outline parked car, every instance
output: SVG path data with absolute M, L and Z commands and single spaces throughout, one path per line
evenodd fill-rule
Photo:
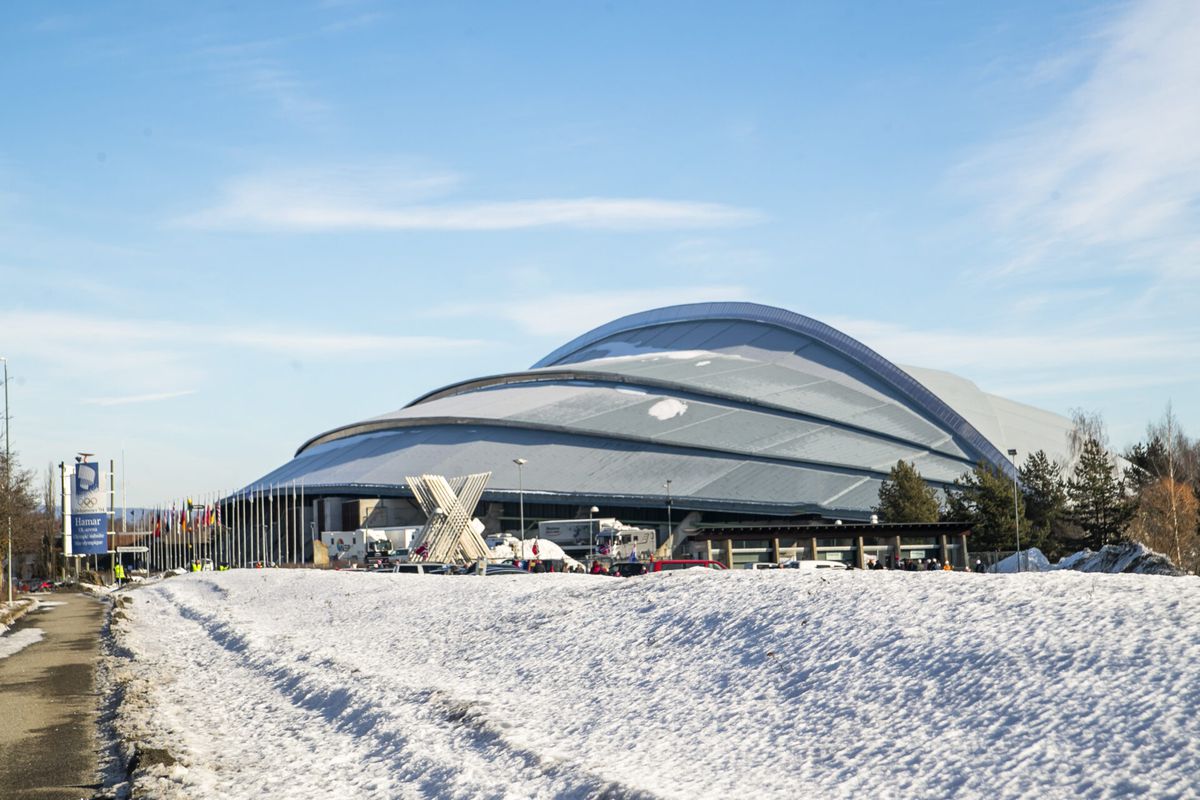
M 608 572 L 609 575 L 622 577 L 631 577 L 646 574 L 649 570 L 649 562 L 639 562 L 619 561 L 612 564 Z
M 382 571 L 399 574 L 445 574 L 447 565 L 442 563 L 424 562 L 402 562 L 383 569 Z
M 694 567 L 700 567 L 721 570 L 727 569 L 725 564 L 721 562 L 713 560 L 697 559 L 662 559 L 648 564 L 651 571 L 656 572 L 686 569 Z
M 488 563 L 484 574 L 488 576 L 499 575 L 512 575 L 514 574 L 525 575 L 532 574 L 527 570 L 512 564 L 496 563 Z M 470 574 L 476 570 L 469 570 L 466 574 Z
M 786 569 L 796 569 L 802 571 L 837 570 L 845 570 L 849 568 L 843 563 L 837 561 L 821 560 L 790 560 L 781 565 Z
M 744 569 L 757 570 L 772 570 L 781 568 L 781 565 L 773 562 L 752 562 L 744 564 Z

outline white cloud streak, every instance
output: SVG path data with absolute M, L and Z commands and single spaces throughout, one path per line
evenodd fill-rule
M 1173 271 L 1176 279 L 1184 262 L 1183 274 L 1199 278 L 1200 216 L 1195 213 L 1200 195 L 1200 104 L 1194 100 L 1200 81 L 1200 7 L 1191 0 L 1150 0 L 1134 4 L 1099 33 L 1100 46 L 1085 77 L 1055 112 L 978 156 L 960 171 L 987 200 L 993 222 L 1018 242 L 1018 251 L 1003 271 L 1027 273 L 1052 263 L 1061 268 L 1067 254 L 1083 269 L 1094 270 L 1096 260 L 1078 257 L 1100 247 L 1106 259 L 1118 253 L 1142 269 Z
M 242 352 L 248 349 L 302 361 L 332 358 L 347 360 L 436 352 L 449 353 L 486 346 L 481 340 L 430 336 L 389 336 L 313 330 L 175 323 L 158 320 L 119 320 L 54 312 L 0 311 L 0 330 L 4 330 L 7 353 L 14 363 L 37 361 L 79 380 L 119 380 L 150 388 L 194 382 L 196 371 L 221 362 L 232 351 Z
M 1097 334 L 1094 330 L 1066 329 L 1024 334 L 1007 334 L 966 330 L 915 330 L 891 323 L 834 317 L 822 320 L 853 336 L 890 359 L 936 369 L 963 371 L 964 377 L 982 370 L 990 371 L 1099 367 L 1121 364 L 1168 364 L 1194 360 L 1188 355 L 1200 349 L 1200 342 L 1193 336 L 1181 336 L 1169 333 Z
M 659 307 L 689 303 L 746 300 L 748 293 L 744 287 L 733 285 L 684 285 L 667 287 L 621 291 L 563 292 L 530 295 L 489 304 L 457 304 L 430 311 L 432 317 L 479 316 L 497 318 L 529 335 L 561 338 L 565 341 L 599 325 L 629 314 Z
M 722 204 L 640 197 L 583 197 L 474 202 L 412 202 L 423 195 L 443 193 L 457 184 L 456 175 L 405 175 L 402 170 L 380 171 L 362 166 L 332 170 L 303 170 L 239 178 L 226 184 L 220 203 L 176 221 L 183 226 L 205 229 L 283 232 L 378 231 L 497 231 L 555 227 L 584 229 L 633 230 L 715 228 L 754 224 L 764 217 L 757 211 Z
M 82 400 L 82 404 L 102 406 L 115 406 L 158 402 L 196 394 L 196 390 L 190 389 L 176 391 L 125 396 L 92 398 Z

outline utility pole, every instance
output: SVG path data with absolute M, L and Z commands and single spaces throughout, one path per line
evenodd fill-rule
M 10 446 L 10 421 L 8 395 L 8 358 L 0 357 L 3 362 L 4 386 L 5 484 L 6 542 L 7 572 L 7 594 L 9 607 L 13 604 L 12 523 L 11 518 L 11 474 L 12 468 Z

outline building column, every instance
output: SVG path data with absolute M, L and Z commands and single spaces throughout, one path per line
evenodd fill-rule
M 777 564 L 781 561 L 780 554 L 780 541 L 778 537 L 774 537 L 772 540 L 772 554 L 773 562 Z
M 733 569 L 733 540 L 730 538 L 724 540 L 725 562 L 726 566 L 730 569 Z
M 971 565 L 970 564 L 969 555 L 967 545 L 967 535 L 965 532 L 959 534 L 959 541 L 962 564 L 963 568 L 969 570 Z
M 902 544 L 900 535 L 896 535 L 894 538 L 894 547 L 895 557 L 898 562 L 902 557 Z
M 857 567 L 860 569 L 865 569 L 866 567 L 864 543 L 864 536 L 858 535 L 856 541 L 856 553 Z
M 713 556 L 712 539 L 705 539 L 705 559 L 711 561 L 713 560 Z
M 818 541 L 817 537 L 810 537 L 810 558 L 813 560 L 817 560 L 818 556 Z
M 944 564 L 949 561 L 949 554 L 947 540 L 947 535 L 943 533 L 940 536 L 940 540 L 941 562 Z

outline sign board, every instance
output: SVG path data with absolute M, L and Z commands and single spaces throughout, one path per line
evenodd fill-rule
M 71 554 L 77 556 L 107 553 L 107 500 L 101 481 L 101 464 L 92 462 L 76 464 L 72 485 L 71 544 Z
M 149 553 L 149 546 L 119 546 L 115 548 L 117 553 Z

